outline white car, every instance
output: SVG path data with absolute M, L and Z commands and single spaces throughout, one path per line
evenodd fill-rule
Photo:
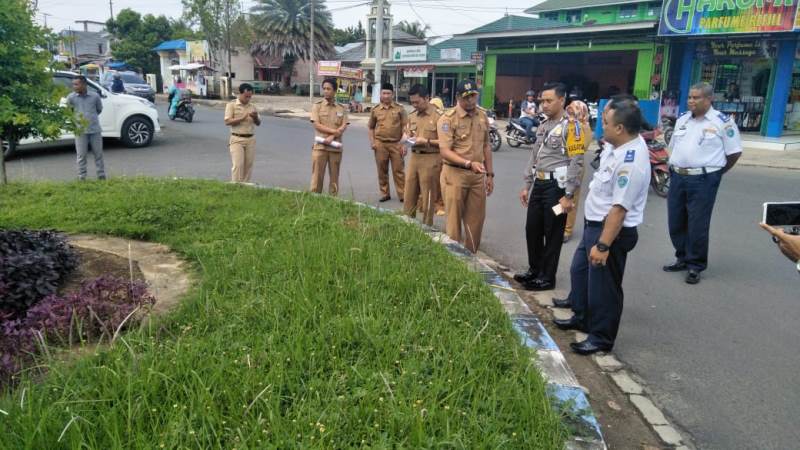
M 149 146 L 156 133 L 160 133 L 160 126 L 155 105 L 147 100 L 132 95 L 112 93 L 91 80 L 87 80 L 89 88 L 101 96 L 103 105 L 103 110 L 99 117 L 103 137 L 120 139 L 128 147 L 135 148 Z M 74 141 L 74 135 L 70 133 L 64 133 L 58 139 L 45 141 L 40 138 L 25 138 L 18 142 L 10 142 L 3 139 L 3 151 L 7 159 L 19 150 L 55 143 L 64 144 Z M 64 86 L 71 92 L 73 79 L 77 77 L 76 73 L 59 71 L 52 74 L 54 83 Z M 66 105 L 66 99 L 62 99 L 61 104 Z

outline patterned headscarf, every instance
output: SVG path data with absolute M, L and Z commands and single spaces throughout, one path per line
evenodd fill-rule
M 582 101 L 578 100 L 574 100 L 567 106 L 566 110 L 569 122 L 573 123 L 577 122 L 581 128 L 587 130 L 591 129 L 589 121 L 589 110 L 587 105 Z

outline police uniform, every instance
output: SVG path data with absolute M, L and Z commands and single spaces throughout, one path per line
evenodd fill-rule
M 622 313 L 623 299 L 622 281 L 628 253 L 635 247 L 638 239 L 637 226 L 642 223 L 650 181 L 650 168 L 648 148 L 643 138 L 638 137 L 616 149 L 607 144 L 602 154 L 599 168 L 594 172 L 585 204 L 585 223 L 583 236 L 574 255 L 571 266 L 571 290 L 569 297 L 572 301 L 572 308 L 575 313 L 574 319 L 588 335 L 588 342 L 609 351 L 614 345 Z M 589 256 L 592 248 L 597 245 L 603 230 L 604 221 L 614 205 L 622 206 L 626 211 L 622 229 L 613 243 L 608 243 L 610 252 L 605 266 L 596 266 L 589 263 Z
M 700 272 L 707 268 L 710 223 L 717 192 L 722 176 L 722 169 L 727 165 L 727 156 L 742 152 L 741 140 L 737 124 L 729 117 L 711 108 L 704 116 L 695 119 L 689 111 L 677 119 L 670 147 L 671 153 L 670 162 L 671 174 L 668 198 L 668 221 L 670 236 L 675 252 L 677 263 L 684 263 L 688 269 Z
M 441 158 L 439 152 L 437 124 L 441 114 L 434 106 L 429 104 L 425 111 L 415 111 L 410 114 L 408 124 L 406 128 L 406 135 L 410 138 L 424 138 L 427 142 L 423 144 L 415 143 L 412 147 L 405 183 L 404 211 L 411 217 L 416 217 L 418 199 L 421 198 L 422 208 L 424 212 L 423 223 L 432 226 L 436 199 L 439 197 L 439 178 L 441 171 Z
M 334 196 L 338 194 L 339 182 L 339 174 L 343 150 L 341 146 L 336 147 L 314 142 L 312 150 L 312 174 L 310 188 L 312 192 L 321 193 L 323 188 L 326 166 L 329 174 L 329 193 Z M 335 102 L 329 103 L 324 99 L 315 103 L 312 107 L 310 119 L 312 123 L 335 129 L 349 123 L 347 111 L 343 106 Z M 325 139 L 328 135 L 315 131 L 315 136 Z M 341 137 L 336 137 L 333 142 L 342 143 Z
M 487 174 L 477 174 L 470 169 L 444 160 L 440 180 L 444 198 L 446 219 L 446 234 L 452 239 L 463 243 L 466 248 L 474 253 L 479 248 L 486 211 L 486 201 L 487 195 L 486 180 Z M 478 163 L 484 163 L 489 144 L 489 127 L 487 114 L 478 108 L 469 113 L 459 105 L 443 113 L 438 122 L 438 136 L 440 149 L 450 149 L 463 159 Z M 465 80 L 458 85 L 457 94 L 476 95 L 477 91 L 473 89 L 474 85 Z
M 537 290 L 550 289 L 554 288 L 566 222 L 567 214 L 555 215 L 552 209 L 567 194 L 573 195 L 580 186 L 584 147 L 577 146 L 568 153 L 566 138 L 568 122 L 566 113 L 559 117 L 545 119 L 537 129 L 537 141 L 525 171 L 525 182 L 529 193 L 526 226 L 526 237 L 529 267 L 528 274 L 522 277 L 526 287 Z
M 256 123 L 250 115 L 253 112 L 257 112 L 256 107 L 250 102 L 244 105 L 238 98 L 230 102 L 226 106 L 224 120 L 239 118 L 246 115 L 246 118 L 241 122 L 230 127 L 231 136 L 229 142 L 229 148 L 232 160 L 231 178 L 233 182 L 250 182 L 255 155 L 255 147 L 256 143 L 254 135 Z
M 404 200 L 404 187 L 405 181 L 403 152 L 401 141 L 403 132 L 408 120 L 408 115 L 403 107 L 395 102 L 388 105 L 381 103 L 372 110 L 368 125 L 369 129 L 374 130 L 375 143 L 375 158 L 378 172 L 379 188 L 383 200 L 390 198 L 389 177 L 388 173 L 390 162 L 396 191 L 399 199 Z

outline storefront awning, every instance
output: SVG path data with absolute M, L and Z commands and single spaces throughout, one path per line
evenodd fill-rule
M 189 63 L 182 65 L 175 65 L 169 66 L 170 71 L 186 70 L 190 71 L 202 69 L 215 70 L 204 64 L 200 63 Z

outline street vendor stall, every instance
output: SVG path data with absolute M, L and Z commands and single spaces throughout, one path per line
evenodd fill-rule
M 203 97 L 207 96 L 208 89 L 208 78 L 213 76 L 214 69 L 203 63 L 192 62 L 185 64 L 168 66 L 174 78 L 180 76 L 186 88 L 194 94 Z
M 351 112 L 358 112 L 362 110 L 363 94 L 359 85 L 364 81 L 363 72 L 361 69 L 343 66 L 340 61 L 320 61 L 317 65 L 317 76 L 321 78 L 336 78 L 338 82 L 338 88 L 336 96 L 336 102 L 347 106 Z

